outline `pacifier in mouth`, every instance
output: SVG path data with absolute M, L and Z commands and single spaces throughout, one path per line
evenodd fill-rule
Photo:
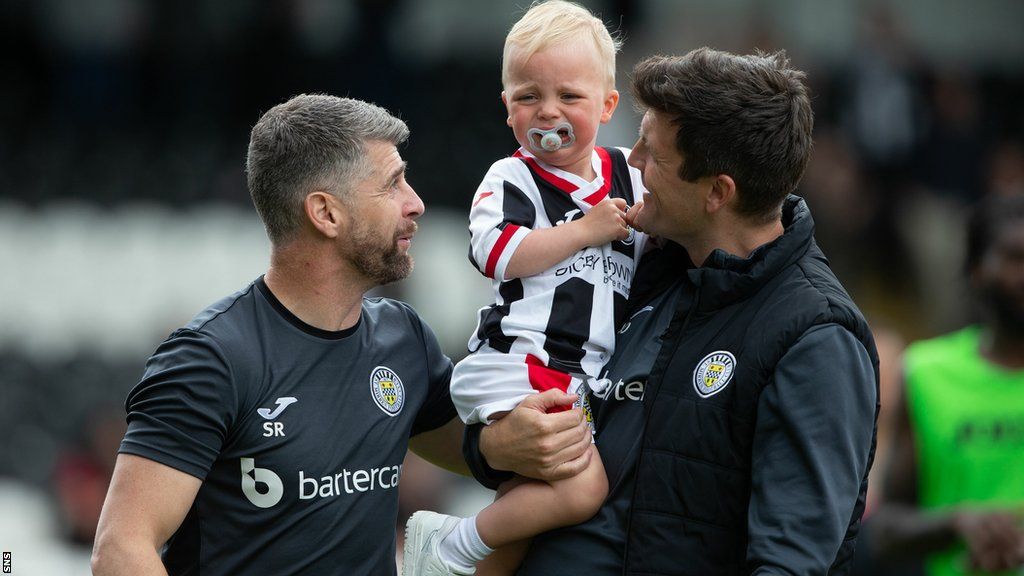
M 535 151 L 540 151 L 553 152 L 566 147 L 571 146 L 575 141 L 572 125 L 567 122 L 563 122 L 548 130 L 544 130 L 536 128 L 529 129 L 527 133 L 530 145 Z M 537 143 L 536 135 L 539 140 L 539 146 Z

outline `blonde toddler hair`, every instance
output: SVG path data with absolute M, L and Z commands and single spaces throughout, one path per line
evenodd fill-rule
M 514 24 L 506 38 L 503 52 L 502 69 L 502 82 L 504 87 L 509 84 L 510 74 L 509 70 L 511 53 L 514 48 L 518 51 L 518 56 L 526 60 L 539 51 L 566 41 L 575 40 L 582 34 L 592 40 L 603 64 L 608 90 L 615 89 L 615 54 L 621 47 L 621 40 L 612 37 L 602 21 L 585 8 L 575 3 L 562 0 L 548 0 L 540 3 L 534 3 L 519 21 Z

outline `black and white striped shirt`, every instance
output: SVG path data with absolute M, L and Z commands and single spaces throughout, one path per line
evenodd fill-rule
M 505 270 L 519 243 L 531 230 L 556 226 L 582 217 L 592 206 L 607 198 L 623 198 L 629 206 L 642 199 L 644 189 L 639 171 L 626 165 L 627 148 L 597 148 L 591 157 L 597 177 L 589 182 L 575 175 L 543 163 L 524 149 L 493 164 L 477 190 L 470 213 L 470 261 L 486 276 L 492 279 L 496 302 L 479 310 L 478 326 L 469 343 L 469 351 L 477 350 L 484 343 L 504 353 L 533 354 L 551 367 L 572 374 L 595 376 L 613 351 L 615 328 L 621 321 L 635 268 L 648 237 L 631 230 L 627 239 L 593 247 L 587 247 L 540 274 L 523 278 L 505 279 Z

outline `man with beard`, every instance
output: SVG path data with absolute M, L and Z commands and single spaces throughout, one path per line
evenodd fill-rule
M 424 205 L 405 179 L 405 164 L 396 147 L 409 136 L 406 125 L 383 109 L 361 101 L 322 95 L 300 95 L 267 111 L 252 129 L 247 161 L 248 188 L 273 246 L 269 270 L 242 290 L 210 306 L 159 346 L 126 402 L 128 426 L 100 520 L 93 556 L 95 574 L 394 574 L 398 483 L 407 446 L 438 465 L 461 471 L 461 426 L 447 390 L 453 363 L 442 353 L 433 333 L 407 304 L 382 298 L 363 298 L 367 290 L 408 276 L 414 263 L 408 252 Z
M 1024 197 L 993 198 L 979 206 L 969 222 L 966 264 L 970 282 L 978 297 L 983 315 L 981 324 L 909 346 L 904 358 L 905 396 L 900 402 L 896 435 L 887 472 L 884 496 L 886 502 L 873 518 L 874 542 L 880 555 L 888 557 L 927 555 L 926 572 L 932 576 L 1004 571 L 1016 574 L 1024 564 L 1024 330 Z

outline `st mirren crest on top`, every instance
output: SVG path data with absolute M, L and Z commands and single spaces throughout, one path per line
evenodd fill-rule
M 693 384 L 696 391 L 701 397 L 707 398 L 721 391 L 731 380 L 735 369 L 736 361 L 732 353 L 722 350 L 710 353 L 701 360 L 695 369 L 693 375 Z
M 628 246 L 633 244 L 635 240 L 636 234 L 635 230 L 632 226 L 628 226 L 628 234 L 627 238 L 621 241 L 624 245 Z
M 404 387 L 401 380 L 396 372 L 385 366 L 378 366 L 371 371 L 370 382 L 370 389 L 371 395 L 380 409 L 390 416 L 396 416 L 401 410 L 404 405 L 405 395 Z

